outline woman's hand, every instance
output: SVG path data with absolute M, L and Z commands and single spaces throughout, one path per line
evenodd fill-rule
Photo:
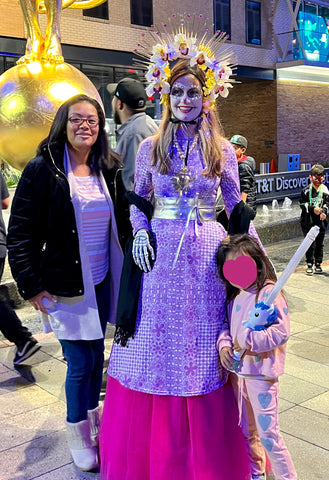
M 219 354 L 221 363 L 225 369 L 230 370 L 232 370 L 232 368 L 234 364 L 233 356 L 233 352 L 231 347 L 224 347 L 220 350 Z
M 46 314 L 48 314 L 48 313 L 43 304 L 42 300 L 45 298 L 50 302 L 54 304 L 55 302 L 56 304 L 56 299 L 48 292 L 46 291 L 42 291 L 37 295 L 28 300 L 33 307 L 37 310 L 42 312 Z
M 134 260 L 136 264 L 143 272 L 147 273 L 152 269 L 150 261 L 150 256 L 153 261 L 155 260 L 155 256 L 154 251 L 149 241 L 149 237 L 147 231 L 144 229 L 140 229 L 136 234 L 133 243 L 133 247 L 132 251 Z

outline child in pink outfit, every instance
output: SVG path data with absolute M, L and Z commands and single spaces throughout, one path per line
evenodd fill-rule
M 226 284 L 228 303 L 227 311 L 228 323 L 221 332 L 217 344 L 221 362 L 226 369 L 235 371 L 230 376 L 239 406 L 240 422 L 247 444 L 251 465 L 252 479 L 265 479 L 266 452 L 272 464 L 275 480 L 297 480 L 297 476 L 289 453 L 280 434 L 278 419 L 278 396 L 279 390 L 278 377 L 284 373 L 286 345 L 290 333 L 289 316 L 286 300 L 281 292 L 274 302 L 277 315 L 273 324 L 261 330 L 252 330 L 243 326 L 242 322 L 248 319 L 248 314 L 254 307 L 256 303 L 264 302 L 276 281 L 276 276 L 273 267 L 256 240 L 245 234 L 228 237 L 224 240 L 217 253 L 217 262 L 220 276 Z M 237 368 L 233 358 L 233 350 L 244 352 Z M 224 267 L 226 261 L 230 262 Z

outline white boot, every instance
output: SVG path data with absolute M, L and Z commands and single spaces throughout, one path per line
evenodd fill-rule
M 99 467 L 97 448 L 92 443 L 90 435 L 90 428 L 89 419 L 88 419 L 75 423 L 66 422 L 68 442 L 73 460 L 76 466 L 83 471 L 90 471 Z
M 101 404 L 93 410 L 88 410 L 88 416 L 90 427 L 90 433 L 92 444 L 93 446 L 98 447 L 98 438 L 100 426 L 100 423 L 103 409 L 103 405 Z

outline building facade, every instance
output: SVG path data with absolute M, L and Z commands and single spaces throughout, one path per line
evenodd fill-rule
M 61 40 L 65 61 L 80 69 L 93 81 L 103 100 L 107 116 L 111 116 L 110 99 L 105 86 L 127 75 L 140 75 L 144 73 L 134 67 L 134 51 L 144 30 L 153 24 L 160 29 L 171 13 L 202 13 L 204 18 L 216 29 L 224 30 L 230 35 L 229 42 L 237 57 L 236 82 L 227 99 L 219 99 L 217 106 L 226 137 L 238 133 L 244 135 L 249 141 L 248 153 L 256 158 L 257 165 L 274 159 L 277 167 L 279 155 L 288 154 L 300 154 L 300 163 L 328 162 L 325 136 L 328 124 L 329 78 L 329 1 L 283 0 L 203 0 L 201 12 L 200 3 L 193 0 L 181 0 L 177 12 L 177 2 L 172 0 L 109 0 L 94 9 L 84 10 L 66 8 L 62 11 L 60 20 Z M 0 74 L 12 66 L 25 51 L 26 33 L 22 11 L 18 1 L 1 0 L 0 15 Z M 46 29 L 46 15 L 40 15 L 40 24 Z M 157 109 L 150 104 L 150 113 L 157 116 Z

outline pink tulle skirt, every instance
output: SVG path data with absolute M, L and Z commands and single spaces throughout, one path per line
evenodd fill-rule
M 190 397 L 179 397 L 155 395 L 134 391 L 122 386 L 117 380 L 110 377 L 108 379 L 100 436 L 101 480 L 250 480 L 250 469 L 245 442 L 238 424 L 238 413 L 231 385 L 227 384 L 221 388 L 206 395 Z

